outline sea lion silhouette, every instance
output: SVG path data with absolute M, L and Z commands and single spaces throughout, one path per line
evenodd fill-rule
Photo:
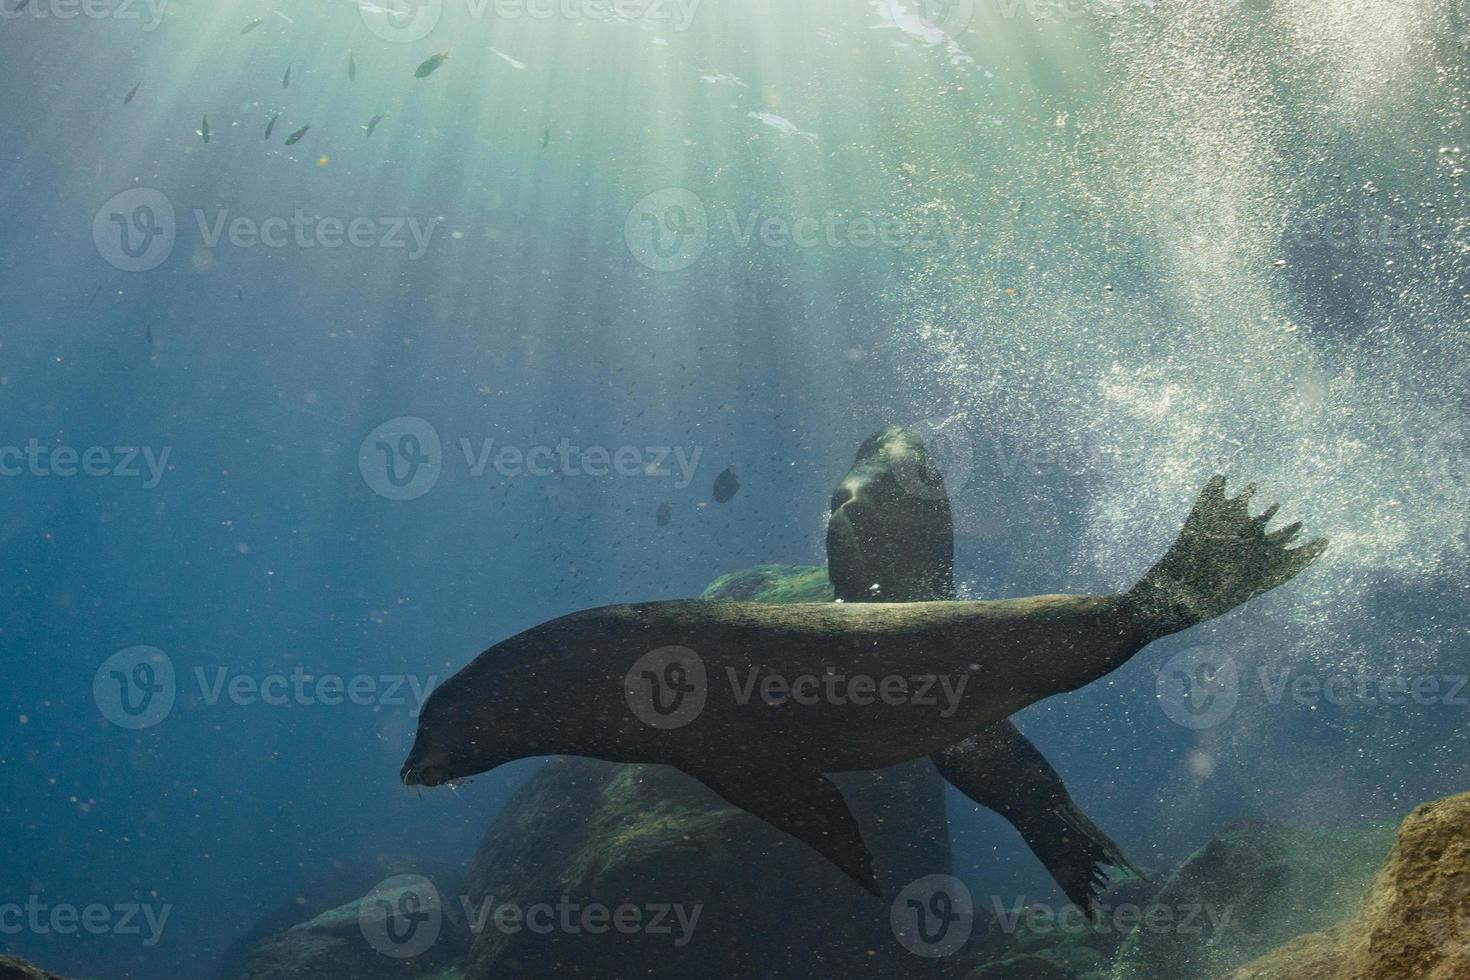
M 837 600 L 845 602 L 892 602 L 955 599 L 953 521 L 943 476 L 918 434 L 904 427 L 891 427 L 868 438 L 859 449 L 853 466 L 834 490 L 827 536 L 828 569 Z M 962 742 L 931 756 L 938 770 L 955 789 L 1010 821 L 1070 900 L 1083 909 L 1092 909 L 1110 880 L 1109 867 L 1144 878 L 1111 839 L 1074 803 L 1060 775 L 1011 721 L 991 725 Z
M 1298 575 L 1327 549 L 1325 538 L 1288 550 L 1301 524 L 1267 533 L 1276 506 L 1253 518 L 1248 506 L 1254 487 L 1231 499 L 1223 476 L 1210 479 L 1169 552 L 1129 591 L 1111 596 L 1042 596 L 1011 600 L 773 605 L 737 602 L 673 601 L 606 607 L 561 617 L 496 644 L 436 690 L 424 705 L 415 742 L 400 775 L 406 785 L 435 786 L 529 756 L 581 755 L 618 763 L 669 764 L 694 777 L 728 801 L 814 848 L 871 893 L 880 894 L 869 853 L 846 803 L 826 773 L 879 769 L 943 752 L 1039 700 L 1083 687 L 1118 668 L 1154 640 L 1214 618 Z

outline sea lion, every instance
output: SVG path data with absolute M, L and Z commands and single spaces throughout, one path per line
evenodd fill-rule
M 840 793 L 824 773 L 879 769 L 938 753 L 1048 696 L 1079 689 L 1123 665 L 1151 641 L 1219 616 L 1298 575 L 1327 549 L 1324 538 L 1288 550 L 1301 524 L 1267 533 L 1275 507 L 1254 518 L 1247 507 L 1254 488 L 1228 498 L 1224 476 L 1210 480 L 1166 556 L 1127 592 L 1108 596 L 1049 596 L 989 601 L 773 605 L 734 602 L 676 601 L 616 606 L 575 613 L 523 632 L 490 648 L 433 693 L 424 706 L 415 742 L 400 775 L 406 785 L 435 786 L 532 755 L 582 755 L 619 763 L 669 764 L 702 781 L 719 796 L 815 848 L 871 893 L 879 894 L 870 854 Z M 780 651 L 779 678 L 766 671 L 770 651 Z
M 941 475 L 916 432 L 892 426 L 862 442 L 853 465 L 834 490 L 827 532 L 828 572 L 839 602 L 899 602 L 954 599 L 954 535 L 951 508 Z
M 829 577 L 839 602 L 955 600 L 953 519 L 943 476 L 918 434 L 902 427 L 891 427 L 864 440 L 852 467 L 834 491 L 827 535 Z M 940 774 L 958 791 L 1010 821 L 1070 900 L 1086 910 L 1094 907 L 1116 868 L 1121 874 L 1144 877 L 1119 848 L 1073 801 L 1060 775 L 1011 721 L 1004 719 L 931 757 Z

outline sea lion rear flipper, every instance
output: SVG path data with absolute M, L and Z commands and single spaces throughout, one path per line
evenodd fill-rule
M 836 785 L 822 773 L 793 771 L 776 763 L 767 767 L 693 771 L 689 773 L 731 804 L 748 812 L 815 849 L 870 893 L 878 897 L 881 893 L 873 868 L 873 861 L 855 819 Z
M 1072 902 L 1090 912 L 1109 880 L 1107 868 L 1117 868 L 1143 879 L 1147 877 L 1125 857 L 1121 849 L 1075 804 L 1059 775 L 1035 746 L 1009 721 L 1003 721 L 932 757 L 940 772 L 954 787 L 979 804 L 992 809 L 1010 821 Z
M 1250 504 L 1256 489 L 1253 483 L 1235 497 L 1226 496 L 1226 478 L 1218 475 L 1210 480 L 1192 509 L 1176 541 L 1163 558 L 1146 573 L 1128 596 L 1145 631 L 1154 639 L 1174 633 L 1222 615 L 1254 597 L 1284 584 L 1316 561 L 1328 548 L 1327 538 L 1317 538 L 1295 548 L 1287 547 L 1303 528 L 1300 522 L 1272 531 L 1266 530 L 1279 508 L 1275 504 L 1257 516 L 1250 513 Z

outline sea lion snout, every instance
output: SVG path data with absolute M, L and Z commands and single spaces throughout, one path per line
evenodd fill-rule
M 424 749 L 416 743 L 400 773 L 401 782 L 406 786 L 416 786 L 433 787 L 441 785 L 454 778 L 451 772 L 448 759 L 443 757 L 435 758 L 435 754 Z
M 405 765 L 401 771 L 400 777 L 402 782 L 405 786 L 420 786 L 433 787 L 441 784 L 445 781 L 433 773 L 410 763 Z

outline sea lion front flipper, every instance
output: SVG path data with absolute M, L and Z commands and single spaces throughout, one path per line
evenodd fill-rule
M 1003 721 L 932 757 L 937 767 L 951 785 L 977 803 L 998 812 L 1014 826 L 1072 903 L 1090 912 L 1109 881 L 1108 868 L 1117 868 L 1146 880 L 1146 876 L 1125 857 L 1122 851 L 1072 800 L 1061 777 L 1040 752 L 1010 721 Z
M 745 767 L 734 769 L 686 771 L 727 801 L 796 838 L 816 850 L 874 896 L 882 895 L 873 868 L 873 859 L 862 837 L 857 823 L 836 785 L 822 773 L 791 771 L 778 763 L 765 767 Z

